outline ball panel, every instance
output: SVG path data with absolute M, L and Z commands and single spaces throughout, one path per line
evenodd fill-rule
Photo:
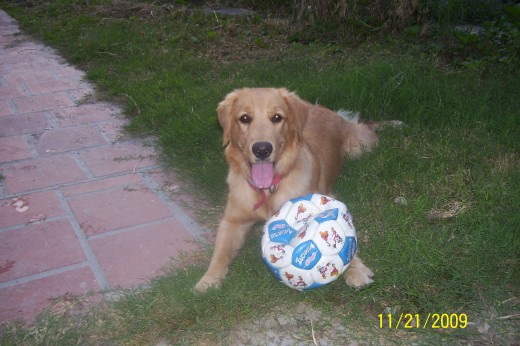
M 339 210 L 338 208 L 332 208 L 334 209 L 330 209 L 320 212 L 319 214 L 315 215 L 314 220 L 318 223 L 320 224 L 327 221 L 331 220 L 335 220 L 338 218 Z
M 285 219 L 287 215 L 288 212 L 292 206 L 292 204 L 289 200 L 289 202 L 287 202 L 276 212 L 273 215 L 270 219 L 270 221 Z
M 277 220 L 270 223 L 267 228 L 267 232 L 270 240 L 274 242 L 278 242 L 288 244 L 293 238 L 297 231 L 293 228 L 284 220 Z
M 311 223 L 307 223 L 303 224 L 303 226 L 299 228 L 298 232 L 295 236 L 291 241 L 290 243 L 293 247 L 297 247 L 300 244 L 309 240 L 311 240 L 316 236 L 317 232 L 317 227 L 313 227 L 312 221 Z
M 328 204 L 332 202 L 336 200 L 331 197 L 330 197 L 318 194 L 313 194 L 311 201 L 322 211 L 330 208 Z
M 336 255 L 337 256 L 323 256 L 322 258 L 313 269 L 311 272 L 314 282 L 324 285 L 329 283 L 335 280 L 345 271 L 346 267 L 340 257 Z
M 305 200 L 302 200 L 293 204 L 288 212 L 286 217 L 286 221 L 292 226 L 298 230 L 302 225 L 310 220 L 312 216 L 320 212 L 316 205 L 309 201 Z
M 343 213 L 341 213 L 341 218 L 337 220 L 344 225 L 345 229 L 345 233 L 348 235 L 355 235 L 355 228 L 352 216 L 351 215 L 348 211 L 348 210 Z
M 294 204 L 301 201 L 311 201 L 314 196 L 314 194 L 309 194 L 304 196 L 295 198 L 288 201 Z
M 299 290 L 303 290 L 312 285 L 313 281 L 310 271 L 297 268 L 291 266 L 280 270 L 280 276 L 283 283 L 292 288 Z
M 327 196 L 316 194 L 313 197 L 313 199 L 318 206 L 324 206 L 333 201 L 335 201 L 336 200 L 332 198 Z M 321 209 L 325 209 L 329 207 L 322 208 L 324 207 L 321 207 Z
M 343 249 L 345 242 L 345 235 L 343 229 L 339 223 L 335 221 L 328 221 L 318 225 L 317 229 L 317 233 L 314 240 L 321 252 L 325 255 L 332 255 L 337 254 Z
M 292 265 L 298 268 L 308 270 L 315 266 L 317 262 L 321 259 L 321 253 L 316 244 L 312 240 L 308 240 L 295 247 L 292 256 Z
M 281 268 L 286 267 L 291 265 L 292 257 L 294 249 L 293 247 L 287 244 L 274 242 L 268 242 L 263 249 L 263 256 L 266 262 L 268 262 L 270 266 L 277 268 Z
M 349 236 L 345 238 L 345 244 L 341 251 L 340 251 L 339 255 L 343 262 L 345 266 L 348 266 L 355 255 L 357 250 L 357 241 L 355 236 Z

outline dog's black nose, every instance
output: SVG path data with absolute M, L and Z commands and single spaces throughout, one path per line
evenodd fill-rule
M 271 143 L 267 142 L 258 142 L 254 144 L 253 143 L 252 150 L 254 155 L 259 159 L 264 160 L 268 158 L 271 154 L 273 150 L 273 147 Z

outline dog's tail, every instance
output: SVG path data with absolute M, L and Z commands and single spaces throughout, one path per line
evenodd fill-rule
M 387 127 L 402 128 L 405 124 L 401 121 L 396 120 L 376 122 L 362 120 L 359 113 L 341 109 L 336 112 L 339 116 L 352 125 L 347 128 L 347 132 L 345 136 L 344 151 L 351 157 L 357 157 L 365 151 L 369 151 L 379 142 L 379 137 L 376 132 Z
M 364 124 L 374 131 L 382 130 L 383 129 L 389 127 L 400 129 L 404 127 L 405 123 L 399 120 L 393 120 L 376 122 L 370 121 L 365 120 L 360 118 L 360 113 L 342 109 L 339 109 L 336 113 L 341 117 L 347 121 L 352 123 L 359 124 Z
M 349 122 L 358 124 L 360 121 L 360 113 L 342 109 L 339 109 L 336 113 L 341 117 L 347 121 Z

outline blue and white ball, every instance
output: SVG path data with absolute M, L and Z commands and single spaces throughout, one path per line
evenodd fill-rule
M 345 272 L 356 252 L 357 244 L 355 229 L 352 218 L 345 204 L 330 197 L 319 194 L 310 194 L 303 197 L 293 199 L 285 203 L 278 212 L 269 219 L 263 229 L 263 234 L 261 242 L 263 260 L 276 278 L 288 286 L 297 290 L 308 290 L 328 284 L 338 278 Z

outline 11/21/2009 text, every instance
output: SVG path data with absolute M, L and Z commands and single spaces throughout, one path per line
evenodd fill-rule
M 390 313 L 391 314 L 379 314 L 379 328 L 396 329 L 402 328 L 405 329 L 424 329 L 428 328 L 437 329 L 465 329 L 468 325 L 468 319 L 467 315 L 462 313 L 460 314 L 455 313 L 449 314 L 430 313 L 426 315 L 406 313 L 402 313 L 398 316 Z

